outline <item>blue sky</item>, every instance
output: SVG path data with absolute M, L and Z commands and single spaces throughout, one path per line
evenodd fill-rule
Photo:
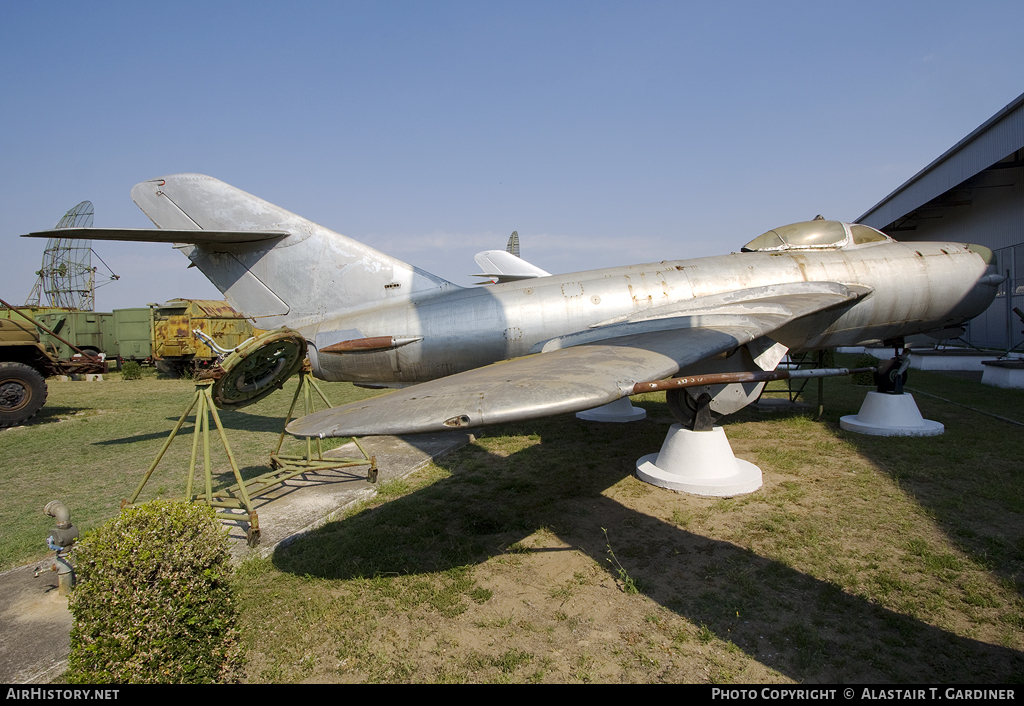
M 476 251 L 503 247 L 511 230 L 519 230 L 524 258 L 553 272 L 726 253 L 772 227 L 816 216 L 853 220 L 1024 91 L 1024 4 L 1017 2 L 629 2 L 323 2 L 26 3 L 0 1 L 0 158 L 0 230 L 6 267 L 0 281 L 0 298 L 22 304 L 35 280 L 45 242 L 16 236 L 54 226 L 66 210 L 85 198 L 95 203 L 97 226 L 150 227 L 128 195 L 137 181 L 178 172 L 204 172 L 462 285 L 471 283 Z M 94 249 L 122 279 L 97 291 L 97 309 L 108 310 L 176 297 L 214 298 L 218 292 L 169 245 L 100 243 Z

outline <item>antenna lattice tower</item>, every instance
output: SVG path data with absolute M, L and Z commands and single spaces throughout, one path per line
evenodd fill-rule
M 95 306 L 96 268 L 92 266 L 92 254 L 91 241 L 66 238 L 50 238 L 44 251 L 42 267 L 37 273 L 38 278 L 26 302 L 26 306 L 43 306 L 43 295 L 50 306 L 93 312 Z M 56 229 L 73 228 L 87 228 L 92 226 L 94 214 L 93 204 L 89 201 L 83 201 L 66 213 L 56 226 Z M 119 277 L 111 272 L 110 282 Z

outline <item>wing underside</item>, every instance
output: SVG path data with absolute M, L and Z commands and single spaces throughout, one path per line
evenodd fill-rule
M 850 288 L 834 283 L 801 283 L 787 292 L 777 288 L 753 297 L 734 297 L 732 302 L 712 301 L 702 308 L 689 303 L 677 316 L 666 315 L 643 321 L 619 321 L 604 327 L 605 338 L 593 329 L 555 341 L 541 353 L 505 361 L 309 415 L 289 423 L 287 431 L 297 436 L 353 436 L 431 432 L 524 420 L 594 408 L 631 394 L 635 383 L 669 378 L 683 368 L 722 353 L 730 352 L 803 316 L 854 302 L 867 291 L 861 288 Z
M 674 373 L 680 367 L 671 352 L 679 347 L 676 332 L 655 332 L 511 360 L 428 382 L 381 396 L 316 413 L 292 422 L 287 428 L 290 433 L 300 436 L 341 436 L 429 432 L 515 421 L 592 408 L 613 401 L 627 393 L 632 380 L 661 379 Z M 687 347 L 701 358 L 740 344 L 741 332 L 697 330 L 689 332 Z

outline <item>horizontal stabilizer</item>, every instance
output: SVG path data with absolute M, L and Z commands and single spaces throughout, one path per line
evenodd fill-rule
M 509 282 L 533 278 L 551 276 L 548 272 L 506 251 L 492 250 L 478 253 L 473 257 L 477 263 L 484 271 L 472 276 L 488 278 L 495 283 Z
M 202 245 L 259 242 L 287 236 L 290 231 L 280 230 L 246 230 L 230 231 L 196 230 L 141 229 L 88 228 L 65 228 L 28 233 L 21 237 L 88 239 L 99 240 L 168 243 L 180 243 Z

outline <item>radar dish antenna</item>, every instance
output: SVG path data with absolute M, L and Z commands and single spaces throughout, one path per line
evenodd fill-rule
M 91 240 L 81 240 L 66 238 L 50 238 L 44 251 L 42 267 L 37 273 L 38 277 L 25 306 L 41 306 L 44 293 L 49 306 L 85 311 L 94 311 L 97 268 L 92 266 L 92 255 Z M 83 201 L 67 212 L 54 228 L 92 228 L 94 213 L 93 204 L 89 201 Z M 99 287 L 119 278 L 103 263 L 110 275 Z

